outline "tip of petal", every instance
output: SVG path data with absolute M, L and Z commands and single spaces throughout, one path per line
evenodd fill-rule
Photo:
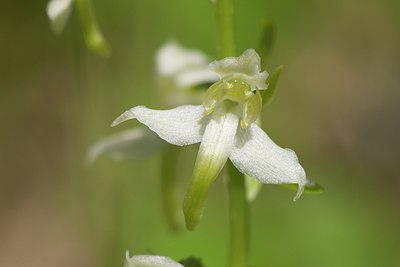
M 136 117 L 134 110 L 135 108 L 131 109 L 126 111 L 118 117 L 111 123 L 111 127 L 114 127 L 126 121 L 131 119 L 135 119 Z
M 301 196 L 304 191 L 305 188 L 305 184 L 301 183 L 302 184 L 298 184 L 298 190 L 294 198 L 293 199 L 294 202 L 296 202 Z

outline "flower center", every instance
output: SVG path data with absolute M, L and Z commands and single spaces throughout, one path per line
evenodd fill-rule
M 257 90 L 251 90 L 251 88 L 248 84 L 241 80 L 233 78 L 226 78 L 219 81 L 213 84 L 207 91 L 204 98 L 203 105 L 205 108 L 207 115 L 210 115 L 214 110 L 217 105 L 225 100 L 229 100 L 238 103 L 242 108 L 242 117 L 239 125 L 243 128 L 247 128 L 252 122 L 256 121 L 261 111 L 262 105 L 262 98 L 260 92 Z

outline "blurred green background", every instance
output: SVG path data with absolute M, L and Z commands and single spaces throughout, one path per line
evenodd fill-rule
M 209 195 L 203 221 L 195 232 L 171 233 L 166 226 L 161 208 L 159 175 L 160 155 L 115 162 L 102 158 L 89 168 L 83 164 L 86 149 L 101 137 L 139 124 L 133 121 L 112 130 L 109 123 L 124 110 L 139 104 L 157 107 L 155 79 L 154 53 L 165 41 L 176 40 L 188 47 L 204 50 L 212 59 L 216 57 L 213 9 L 207 0 L 185 1 L 174 0 L 158 1 L 94 1 L 98 21 L 113 50 L 112 57 L 105 61 L 85 48 L 76 9 L 61 37 L 52 35 L 45 12 L 46 1 L 36 1 L 2 1 L 0 8 L 0 266 L 14 267 L 21 266 L 122 266 L 125 250 L 129 249 L 132 254 L 154 253 L 179 259 L 194 255 L 202 258 L 206 267 L 226 266 L 228 237 L 227 196 L 223 180 L 218 178 Z M 266 131 L 277 144 L 295 149 L 308 176 L 322 184 L 327 190 L 323 195 L 304 195 L 296 204 L 291 201 L 295 193 L 277 186 L 265 186 L 252 206 L 252 234 L 250 258 L 251 266 L 400 266 L 400 178 L 399 174 L 400 94 L 400 2 L 396 0 L 342 0 L 336 1 L 236 0 L 238 51 L 258 46 L 262 16 L 272 17 L 277 25 L 277 38 L 268 65 L 270 71 L 279 64 L 285 65 L 274 102 L 264 110 L 263 121 Z M 183 168 L 189 178 L 194 161 Z

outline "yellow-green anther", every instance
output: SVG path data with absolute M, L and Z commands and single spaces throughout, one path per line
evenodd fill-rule
M 208 90 L 205 96 L 205 99 L 203 103 L 207 115 L 211 114 L 218 103 L 219 103 L 223 100 L 229 100 L 236 103 L 240 104 L 243 108 L 243 118 L 240 122 L 241 128 L 246 128 L 257 119 L 261 111 L 262 105 L 262 98 L 259 90 L 254 90 L 245 82 L 239 79 L 232 79 L 228 80 L 224 79 L 212 85 Z
M 228 99 L 234 102 L 242 103 L 246 100 L 248 92 L 249 93 L 251 94 L 249 86 L 244 82 L 240 80 L 234 79 L 235 80 L 230 80 L 225 82 L 226 93 L 225 94 L 224 99 Z
M 262 107 L 262 98 L 260 93 L 257 89 L 247 100 L 244 104 L 243 109 L 243 118 L 240 123 L 241 128 L 246 128 L 250 125 L 257 120 L 261 111 Z
M 203 105 L 205 109 L 207 115 L 211 114 L 213 111 L 215 107 L 223 97 L 225 93 L 224 84 L 222 80 L 213 84 L 207 91 L 204 97 Z

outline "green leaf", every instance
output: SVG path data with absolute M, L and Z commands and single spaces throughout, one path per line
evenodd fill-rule
M 315 181 L 307 179 L 307 182 L 304 191 L 304 193 L 313 194 L 320 194 L 324 192 L 325 190 L 322 186 L 315 182 Z M 294 190 L 294 191 L 298 191 L 297 190 L 298 185 L 294 184 L 281 184 L 282 187 Z
M 284 66 L 282 65 L 280 65 L 269 75 L 267 79 L 268 89 L 262 91 L 263 106 L 265 106 L 269 105 L 272 101 L 275 94 L 277 84 L 282 70 Z
M 203 267 L 203 266 L 202 262 L 200 258 L 196 258 L 192 256 L 190 257 L 189 257 L 180 261 L 179 263 L 180 263 L 185 267 Z
M 262 30 L 259 47 L 258 50 L 261 60 L 263 69 L 265 69 L 267 64 L 269 55 L 271 52 L 275 38 L 275 26 L 274 22 L 270 19 L 266 17 L 264 17 L 262 21 Z

